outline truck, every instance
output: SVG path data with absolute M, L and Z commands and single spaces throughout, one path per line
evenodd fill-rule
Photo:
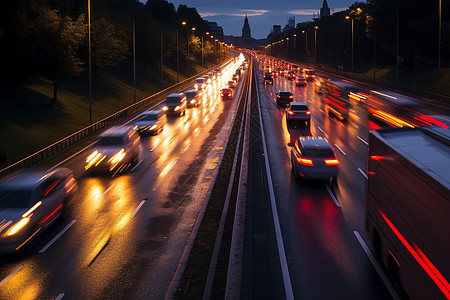
M 378 260 L 401 298 L 412 299 L 450 299 L 450 130 L 436 125 L 435 126 L 390 128 L 371 131 L 369 137 L 368 177 L 366 211 L 366 237 L 372 246 Z

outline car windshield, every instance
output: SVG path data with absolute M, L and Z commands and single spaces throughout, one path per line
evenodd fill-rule
M 196 92 L 185 92 L 185 94 L 188 100 L 189 99 L 194 99 L 196 95 Z
M 304 105 L 293 105 L 289 108 L 292 110 L 299 111 L 304 111 L 308 110 L 308 107 Z
M 181 98 L 177 97 L 168 97 L 165 102 L 168 103 L 179 103 L 180 101 L 179 99 Z
M 108 137 L 103 137 L 98 141 L 98 145 L 105 146 L 122 145 L 123 143 L 123 138 L 119 136 L 106 136 Z
M 0 190 L 0 207 L 5 208 L 16 208 L 29 207 L 32 193 L 32 190 L 16 188 L 18 189 L 10 189 Z
M 330 158 L 334 157 L 334 153 L 332 149 L 322 148 L 317 148 L 309 149 L 307 148 L 302 151 L 304 157 L 315 158 Z
M 279 95 L 282 96 L 289 96 L 292 94 L 289 92 L 280 92 Z
M 158 115 L 156 114 L 147 114 L 143 116 L 137 121 L 151 121 L 158 120 Z

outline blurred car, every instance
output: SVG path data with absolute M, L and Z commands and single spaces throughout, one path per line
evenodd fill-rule
M 221 95 L 223 99 L 231 99 L 233 96 L 233 90 L 230 88 L 223 88 L 221 91 Z
M 237 74 L 233 74 L 232 76 L 232 80 L 233 80 L 237 82 L 239 78 L 239 75 Z
M 277 105 L 288 105 L 291 101 L 292 103 L 293 95 L 293 94 L 289 91 L 280 91 L 276 94 L 277 96 L 276 101 Z
M 331 178 L 335 180 L 338 175 L 338 168 L 339 162 L 334 153 L 333 149 L 326 139 L 319 137 L 310 137 L 312 136 L 305 137 L 301 136 L 296 141 L 291 150 L 291 156 L 292 170 L 297 178 L 327 180 Z
M 322 79 L 316 79 L 314 82 L 313 87 L 314 85 L 314 90 L 316 93 L 323 94 L 325 92 L 326 86 L 326 81 Z
M 180 116 L 186 113 L 187 105 L 187 99 L 185 94 L 183 93 L 171 93 L 166 99 L 163 106 L 162 110 L 166 112 L 166 114 L 172 115 L 176 115 Z
M 301 76 L 297 76 L 296 79 L 296 86 L 306 86 L 307 84 L 307 82 L 305 78 Z
M 208 75 L 204 75 L 203 77 L 205 80 L 206 87 L 210 86 L 208 85 L 212 83 L 212 80 L 210 76 Z
M 292 71 L 287 71 L 289 72 L 285 74 L 287 75 L 285 75 L 287 79 L 292 80 L 294 80 L 296 76 L 295 75 L 295 71 L 291 70 Z
M 272 73 L 265 73 L 264 78 L 264 84 L 273 84 L 273 78 Z
M 304 69 L 303 72 L 304 72 L 304 76 L 307 81 L 314 81 L 315 79 L 315 72 L 314 70 Z
M 195 80 L 194 88 L 197 90 L 202 90 L 206 88 L 206 82 L 205 78 L 201 77 Z
M 235 88 L 235 81 L 233 80 L 229 80 L 227 84 L 229 88 Z
M 166 115 L 160 111 L 150 110 L 144 112 L 140 114 L 136 121 L 135 125 L 137 130 L 140 134 L 156 134 L 163 129 L 167 119 Z
M 308 107 L 306 103 L 302 102 L 290 102 L 289 106 L 286 109 L 286 121 L 289 126 L 289 124 L 298 123 L 303 123 L 307 126 L 311 125 L 310 124 L 310 118 L 311 112 Z
M 34 238 L 35 238 L 51 224 L 65 213 L 69 209 L 72 202 L 75 198 L 78 187 L 77 183 L 71 170 L 64 168 L 57 168 L 49 171 L 41 170 L 28 171 L 9 176 L 0 182 L 0 209 L 1 213 L 0 230 L 0 254 L 12 253 L 21 250 Z
M 201 104 L 202 104 L 202 95 L 203 95 L 202 91 L 196 90 L 189 90 L 184 92 L 185 96 L 186 94 L 187 102 L 187 106 L 188 108 L 197 106 Z
M 138 160 L 139 153 L 140 137 L 136 129 L 131 126 L 115 126 L 101 134 L 99 139 L 93 147 L 93 151 L 86 159 L 85 171 L 91 169 L 102 171 L 109 171 L 115 174 L 124 170 L 130 166 Z

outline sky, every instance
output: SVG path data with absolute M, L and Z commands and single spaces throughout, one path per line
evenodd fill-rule
M 287 23 L 289 17 L 295 17 L 295 24 L 312 20 L 313 13 L 318 14 L 322 6 L 323 0 L 299 0 L 295 1 L 289 0 L 168 0 L 177 8 L 179 4 L 183 4 L 189 7 L 195 7 L 197 11 L 203 19 L 216 22 L 223 28 L 225 35 L 241 36 L 245 15 L 248 15 L 249 22 L 252 37 L 257 39 L 266 38 L 273 26 L 274 25 L 281 25 L 282 29 Z M 356 1 L 354 0 L 327 0 L 331 13 L 344 10 Z

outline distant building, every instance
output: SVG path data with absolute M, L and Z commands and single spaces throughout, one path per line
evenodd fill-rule
M 329 8 L 326 0 L 324 0 L 323 3 L 322 8 L 320 10 L 320 18 L 321 18 L 325 17 L 330 16 L 330 8 Z
M 287 25 L 288 27 L 295 28 L 295 16 L 291 17 L 289 17 Z
M 259 39 L 257 40 L 251 37 L 251 31 L 248 18 L 246 14 L 244 21 L 244 24 L 242 30 L 242 36 L 238 37 L 235 37 L 231 35 L 229 36 L 224 36 L 224 41 L 228 44 L 232 44 L 237 47 L 239 48 L 256 49 L 266 44 L 266 39 Z
M 272 33 L 275 34 L 280 34 L 281 32 L 281 25 L 273 25 Z
M 224 41 L 224 39 L 223 28 L 220 26 L 218 26 L 217 22 L 213 22 L 205 21 L 205 22 L 210 28 L 210 33 L 216 40 L 216 38 L 220 41 Z

